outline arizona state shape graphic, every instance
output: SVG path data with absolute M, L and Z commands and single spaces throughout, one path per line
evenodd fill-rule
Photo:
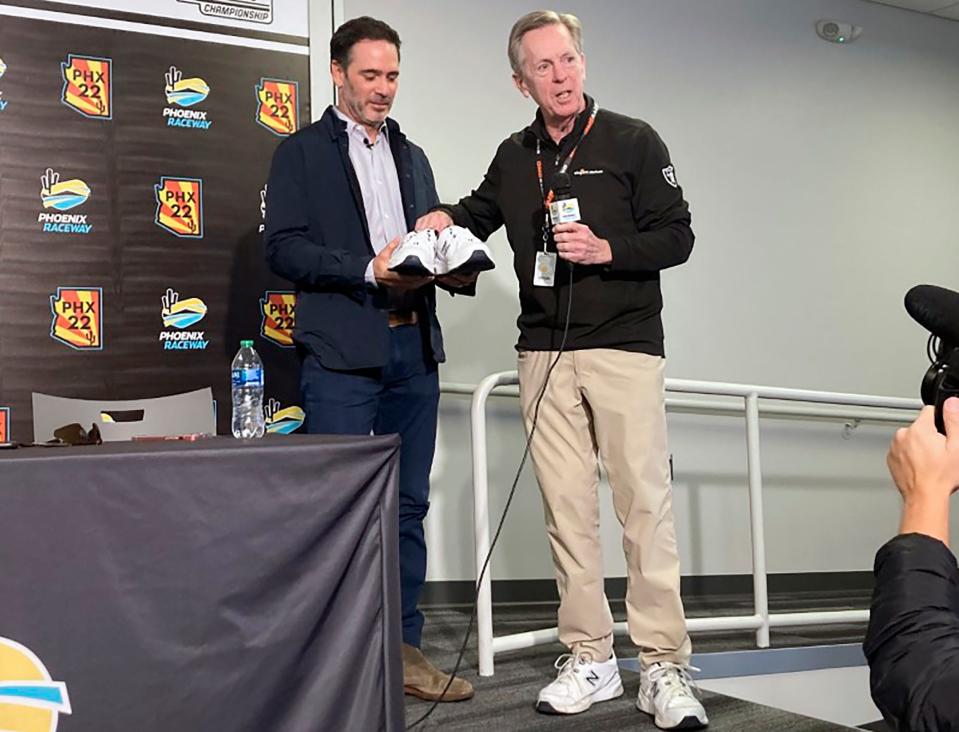
M 293 347 L 292 335 L 295 324 L 295 293 L 291 291 L 266 291 L 260 301 L 262 317 L 261 335 L 282 347 Z
M 86 117 L 107 120 L 112 119 L 112 59 L 92 57 L 69 54 L 66 61 L 60 64 L 64 81 L 61 100 L 66 105 Z
M 59 287 L 55 296 L 51 295 L 51 308 L 53 316 L 50 335 L 53 339 L 78 350 L 102 350 L 102 311 L 101 306 L 102 288 L 67 288 Z
M 53 732 L 57 729 L 59 714 L 72 714 L 71 706 L 66 686 L 63 682 L 53 681 L 48 671 L 38 657 L 30 650 L 17 642 L 0 637 L 0 729 L 11 732 Z
M 203 238 L 203 230 L 202 179 L 164 177 L 155 187 L 157 206 L 155 224 L 179 237 L 190 238 Z
M 258 101 L 257 122 L 279 136 L 288 136 L 298 129 L 298 87 L 297 82 L 263 78 L 255 88 Z

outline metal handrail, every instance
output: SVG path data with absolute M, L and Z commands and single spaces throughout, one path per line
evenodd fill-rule
M 920 400 L 691 380 L 665 379 L 667 409 L 709 414 L 744 414 L 746 423 L 747 461 L 754 602 L 754 614 L 746 616 L 717 616 L 686 619 L 690 631 L 737 630 L 756 630 L 757 648 L 769 647 L 769 627 L 795 626 L 861 622 L 868 620 L 868 611 L 849 610 L 770 614 L 768 599 L 760 444 L 760 416 L 787 418 L 854 420 L 845 427 L 850 430 L 863 421 L 895 423 L 911 421 L 922 405 Z M 440 391 L 449 394 L 472 394 L 471 412 L 475 558 L 476 576 L 479 577 L 489 549 L 488 467 L 486 429 L 486 403 L 491 395 L 517 396 L 518 375 L 516 370 L 491 374 L 476 385 L 444 383 Z M 524 648 L 555 641 L 558 637 L 557 628 L 551 628 L 498 637 L 493 637 L 491 579 L 492 559 L 479 585 L 477 595 L 479 670 L 481 676 L 493 675 L 495 653 Z M 734 397 L 742 400 L 741 404 L 671 398 L 670 392 L 715 397 Z M 626 633 L 626 622 L 614 624 L 614 634 Z M 798 402 L 820 406 L 799 406 L 780 402 Z

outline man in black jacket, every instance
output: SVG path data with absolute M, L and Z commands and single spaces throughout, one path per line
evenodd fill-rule
M 512 248 L 520 298 L 518 357 L 522 409 L 528 432 L 537 421 L 530 448 L 542 494 L 561 603 L 558 620 L 560 641 L 570 649 L 558 662 L 559 676 L 539 693 L 536 709 L 549 714 L 573 714 L 624 693 L 613 647 L 611 612 L 604 592 L 597 492 L 599 454 L 607 471 L 617 516 L 623 527 L 628 578 L 627 617 L 631 639 L 641 650 L 642 677 L 637 705 L 662 728 L 695 728 L 708 723 L 704 709 L 691 690 L 687 668 L 691 649 L 679 592 L 680 574 L 672 512 L 664 403 L 664 357 L 659 271 L 685 262 L 694 244 L 689 212 L 664 143 L 647 123 L 602 109 L 583 90 L 585 71 L 580 22 L 572 15 L 540 10 L 518 19 L 510 34 L 509 55 L 516 87 L 539 106 L 533 124 L 502 142 L 479 188 L 453 206 L 444 206 L 417 221 L 417 228 L 441 229 L 456 223 L 484 240 L 504 224 Z M 582 214 L 581 220 L 548 225 L 544 213 L 557 192 L 551 190 L 557 172 L 568 174 Z
M 401 436 L 399 487 L 399 543 L 405 692 L 425 699 L 462 700 L 474 695 L 470 683 L 456 678 L 446 690 L 448 678 L 419 652 L 424 615 L 416 608 L 427 570 L 423 524 L 429 505 L 429 476 L 435 445 L 439 391 L 437 365 L 445 360 L 432 278 L 399 275 L 389 269 L 389 258 L 401 238 L 438 199 L 429 162 L 421 149 L 406 139 L 389 113 L 398 85 L 400 38 L 388 24 L 364 16 L 344 23 L 331 38 L 331 73 L 338 92 L 337 106 L 328 108 L 320 120 L 286 139 L 275 152 L 268 185 L 265 228 L 266 256 L 273 271 L 295 283 L 297 295 L 294 339 L 302 360 L 301 389 L 308 433 L 359 435 L 397 433 Z M 472 292 L 470 278 L 450 278 L 440 286 Z
M 949 499 L 959 487 L 959 398 L 946 400 L 943 414 L 947 437 L 936 431 L 933 407 L 925 407 L 913 425 L 896 433 L 886 462 L 904 501 L 899 535 L 880 548 L 875 560 L 875 588 L 864 650 L 870 665 L 872 697 L 883 714 L 904 732 L 945 732 L 959 728 L 959 570 L 949 546 Z

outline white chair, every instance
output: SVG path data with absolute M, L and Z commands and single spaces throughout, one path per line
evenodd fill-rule
M 206 388 L 176 395 L 130 400 L 91 400 L 60 397 L 36 392 L 32 394 L 34 442 L 43 442 L 53 439 L 55 430 L 68 424 L 78 423 L 87 430 L 96 423 L 104 442 L 127 441 L 136 436 L 172 436 L 195 433 L 216 434 L 215 412 L 211 388 Z M 115 421 L 109 414 L 120 412 L 133 413 L 116 416 L 132 421 Z

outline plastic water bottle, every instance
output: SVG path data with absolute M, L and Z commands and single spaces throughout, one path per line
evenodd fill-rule
M 265 419 L 263 408 L 264 379 L 262 362 L 254 348 L 252 340 L 242 340 L 238 351 L 232 362 L 231 372 L 232 376 L 232 431 L 235 438 L 262 438 L 265 431 Z

